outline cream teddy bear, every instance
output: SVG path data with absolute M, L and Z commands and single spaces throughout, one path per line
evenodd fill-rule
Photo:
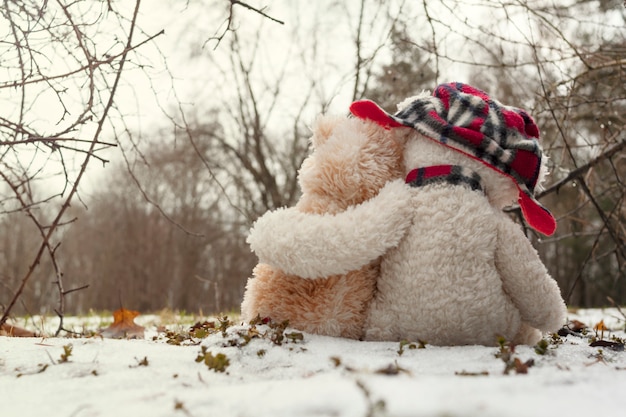
M 478 89 L 458 82 L 438 86 L 432 96 L 422 95 L 406 100 L 395 115 L 388 114 L 371 101 L 354 102 L 350 111 L 359 118 L 373 121 L 395 133 L 405 145 L 404 154 L 405 188 L 396 190 L 398 200 L 410 195 L 410 224 L 402 230 L 403 236 L 398 245 L 384 252 L 370 251 L 357 241 L 351 242 L 343 238 L 351 230 L 358 230 L 363 225 L 340 212 L 332 217 L 337 235 L 342 236 L 342 253 L 348 253 L 344 259 L 337 259 L 332 236 L 318 233 L 328 219 L 303 218 L 290 236 L 263 248 L 257 245 L 273 226 L 291 219 L 275 217 L 255 230 L 249 238 L 252 247 L 262 259 L 280 265 L 288 272 L 306 272 L 310 267 L 309 249 L 315 247 L 316 274 L 322 275 L 355 268 L 381 256 L 381 270 L 374 299 L 370 305 L 364 331 L 366 340 L 421 340 L 434 345 L 495 344 L 500 336 L 517 344 L 534 344 L 541 338 L 541 331 L 555 331 L 565 322 L 566 310 L 559 289 L 521 229 L 501 210 L 505 206 L 517 202 L 527 223 L 539 232 L 550 236 L 557 225 L 552 215 L 535 200 L 533 193 L 541 176 L 544 159 L 538 141 L 539 131 L 531 117 L 523 110 L 503 105 Z M 370 204 L 370 219 L 385 218 L 392 222 L 405 214 L 383 204 Z M 375 233 L 377 238 L 388 239 L 384 230 L 366 230 L 359 233 Z M 303 245 L 301 231 L 306 234 L 307 242 Z
M 360 204 L 373 198 L 368 204 L 390 205 L 408 216 L 395 222 L 383 218 L 375 219 L 372 226 L 384 230 L 394 228 L 400 232 L 386 241 L 368 242 L 368 236 L 361 237 L 363 243 L 383 253 L 401 239 L 401 230 L 408 224 L 409 198 L 396 199 L 398 189 L 402 184 L 395 183 L 381 191 L 388 180 L 402 178 L 402 144 L 390 131 L 373 122 L 347 117 L 321 116 L 317 121 L 311 141 L 313 151 L 302 164 L 298 178 L 302 195 L 295 207 L 268 213 L 256 222 L 257 227 L 273 216 L 291 216 L 288 221 L 272 228 L 269 244 L 273 244 L 292 234 L 305 214 L 315 217 L 329 225 L 333 223 L 329 216 L 340 212 L 357 222 L 372 221 L 361 213 L 370 214 Z M 351 338 L 362 338 L 368 304 L 374 295 L 381 262 L 373 257 L 370 261 L 340 274 L 310 275 L 305 279 L 298 275 L 285 273 L 270 262 L 257 264 L 247 284 L 241 308 L 243 320 L 248 321 L 258 316 L 270 318 L 275 321 L 289 320 L 290 326 L 313 333 Z M 359 239 L 358 232 L 349 232 L 348 239 Z M 317 232 L 331 236 L 335 231 L 322 229 Z M 314 251 L 305 255 L 314 257 Z

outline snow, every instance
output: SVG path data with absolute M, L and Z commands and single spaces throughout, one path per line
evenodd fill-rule
M 505 362 L 495 355 L 500 348 L 479 346 L 410 348 L 406 344 L 401 355 L 398 342 L 365 342 L 305 334 L 303 340 L 286 340 L 278 346 L 266 337 L 253 338 L 246 345 L 244 336 L 250 327 L 239 324 L 228 327 L 225 338 L 220 331 L 198 340 L 199 344 L 178 346 L 167 343 L 167 338 L 154 324 L 146 325 L 146 337 L 141 340 L 120 340 L 99 338 L 18 338 L 0 337 L 0 416 L 82 417 L 87 416 L 270 416 L 274 417 L 335 416 L 357 417 L 376 416 L 550 416 L 618 415 L 624 408 L 623 397 L 626 387 L 626 352 L 589 346 L 589 337 L 596 335 L 592 329 L 585 337 L 571 335 L 561 338 L 563 343 L 550 346 L 548 355 L 538 355 L 532 347 L 516 347 L 514 353 L 523 363 L 532 358 L 535 363 L 526 374 L 504 373 Z M 624 323 L 617 310 L 580 310 L 570 315 L 591 327 L 602 319 L 612 331 L 604 334 L 606 341 L 612 336 L 625 338 Z M 223 372 L 218 372 L 195 360 L 203 347 L 214 355 L 224 353 L 231 364 Z M 70 343 L 73 350 L 68 362 L 60 362 L 61 355 Z M 276 331 L 259 324 L 257 330 L 268 335 Z M 296 331 L 288 328 L 285 334 Z

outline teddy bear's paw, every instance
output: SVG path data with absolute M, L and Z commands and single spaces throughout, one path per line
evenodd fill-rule
M 522 322 L 518 331 L 512 341 L 513 345 L 526 345 L 533 346 L 537 344 L 541 340 L 542 336 L 541 331 L 537 329 L 532 327 L 526 323 Z
M 559 330 L 566 322 L 567 312 L 565 304 L 561 301 L 559 304 L 555 305 L 554 309 L 550 311 L 540 325 L 536 326 L 541 330 L 547 332 L 555 332 Z

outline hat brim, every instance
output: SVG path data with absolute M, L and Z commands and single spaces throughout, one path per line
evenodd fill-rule
M 557 225 L 555 219 L 549 211 L 541 205 L 536 200 L 520 190 L 518 202 L 520 206 L 523 216 L 527 223 L 535 230 L 547 236 L 551 236 L 555 232 Z
M 519 191 L 518 202 L 524 218 L 530 227 L 539 232 L 547 236 L 551 236 L 556 230 L 556 221 L 550 212 L 545 208 L 535 199 L 518 187 Z M 382 109 L 374 102 L 370 100 L 360 100 L 351 104 L 350 109 L 351 113 L 358 118 L 374 122 L 386 129 L 401 127 L 414 127 L 405 125 L 393 116 Z M 464 152 L 464 154 L 486 165 L 502 175 L 509 176 L 512 181 L 516 182 L 514 178 L 507 174 L 503 173 L 486 163 L 482 160 Z M 452 147 L 449 148 L 460 152 L 462 151 Z M 442 143 L 434 138 L 430 138 L 438 143 Z
M 355 116 L 361 119 L 372 121 L 385 128 L 386 129 L 397 127 L 405 127 L 405 125 L 396 120 L 393 116 L 389 114 L 381 108 L 374 102 L 370 100 L 358 100 L 360 101 L 353 102 L 350 107 L 350 112 Z

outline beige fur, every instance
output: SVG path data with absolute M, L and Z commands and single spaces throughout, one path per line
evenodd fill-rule
M 342 212 L 376 196 L 387 181 L 402 176 L 402 144 L 389 132 L 372 123 L 353 118 L 323 116 L 317 122 L 311 142 L 314 151 L 304 162 L 299 172 L 299 182 L 303 194 L 294 209 L 280 210 L 267 215 L 290 213 L 294 215 L 309 214 L 323 216 Z M 306 276 L 284 273 L 279 267 L 284 266 L 281 262 L 259 263 L 253 271 L 253 278 L 249 279 L 241 308 L 243 320 L 250 320 L 259 315 L 277 321 L 289 320 L 290 326 L 313 333 L 352 338 L 362 337 L 366 311 L 375 291 L 381 263 L 373 258 L 371 262 L 361 263 L 358 267 L 340 274 L 316 276 L 309 267 Z M 289 229 L 273 228 L 270 240 L 279 239 L 281 235 L 289 235 L 298 224 L 294 218 L 294 222 L 282 223 Z M 272 245 L 266 242 L 256 242 L 257 246 Z M 263 218 L 256 225 L 263 223 Z

